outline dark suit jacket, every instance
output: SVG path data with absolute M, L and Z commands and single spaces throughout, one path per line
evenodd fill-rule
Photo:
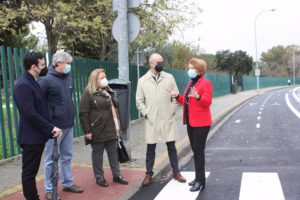
M 15 86 L 14 93 L 14 99 L 18 109 L 19 113 L 19 126 L 17 142 L 21 145 L 24 144 L 44 144 L 52 135 L 52 131 L 55 127 L 49 121 L 49 115 L 48 115 L 46 99 L 43 93 L 38 84 L 34 78 L 30 73 L 26 72 L 19 78 Z

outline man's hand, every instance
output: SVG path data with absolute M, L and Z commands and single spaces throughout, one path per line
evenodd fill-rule
M 56 138 L 57 136 L 57 138 L 61 136 L 62 134 L 62 130 L 56 127 L 55 126 L 52 132 L 53 136 L 52 134 L 53 138 Z

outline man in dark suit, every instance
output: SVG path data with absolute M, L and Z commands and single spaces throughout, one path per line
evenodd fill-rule
M 17 142 L 22 147 L 22 184 L 24 197 L 28 200 L 39 200 L 39 196 L 37 191 L 35 178 L 37 174 L 45 144 L 49 138 L 61 136 L 61 130 L 50 123 L 47 108 L 46 99 L 36 80 L 42 75 L 47 74 L 47 69 L 45 65 L 45 60 L 43 54 L 38 52 L 28 52 L 23 59 L 25 72 L 18 80 L 15 86 L 14 93 L 14 99 L 19 112 L 19 126 Z

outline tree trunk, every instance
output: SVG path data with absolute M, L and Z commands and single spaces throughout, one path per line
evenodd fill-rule
M 107 45 L 106 38 L 103 34 L 100 33 L 100 35 L 102 42 L 100 43 L 102 43 L 99 57 L 101 61 L 102 60 L 105 60 L 106 58 L 107 53 L 106 50 Z
M 58 41 L 55 35 L 54 30 L 52 24 L 53 26 L 52 20 L 54 19 L 49 18 L 43 22 L 45 26 L 47 38 L 48 46 L 48 51 L 53 55 L 57 50 L 57 45 Z

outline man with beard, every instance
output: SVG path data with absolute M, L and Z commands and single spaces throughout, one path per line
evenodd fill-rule
M 43 54 L 39 52 L 28 52 L 23 59 L 25 72 L 18 80 L 15 86 L 14 93 L 14 99 L 19 112 L 19 126 L 17 142 L 22 149 L 22 184 L 24 197 L 28 200 L 38 200 L 39 196 L 37 191 L 35 178 L 39 169 L 41 159 L 45 144 L 49 138 L 61 136 L 61 130 L 50 123 L 49 118 L 46 99 L 43 92 L 40 88 L 37 82 L 39 77 L 47 74 L 47 69 L 45 65 L 45 60 Z

